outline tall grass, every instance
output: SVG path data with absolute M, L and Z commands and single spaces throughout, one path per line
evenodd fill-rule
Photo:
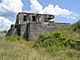
M 12 36 L 6 37 L 8 38 L 3 41 L 3 40 L 0 41 L 0 60 L 80 60 L 80 51 L 75 50 L 77 49 L 72 48 L 74 44 L 75 47 L 75 41 L 73 37 L 72 39 L 64 33 L 59 31 L 60 32 L 47 33 L 46 35 L 46 33 L 39 36 L 38 40 L 32 41 L 25 41 L 22 37 L 16 36 Z M 71 44 L 69 45 L 67 45 L 63 44 L 63 41 L 67 44 Z M 2 38 L 3 37 L 0 37 L 1 40 Z M 67 40 L 66 42 L 64 41 Z M 62 42 L 60 42 L 61 40 Z
M 76 48 L 76 44 L 77 46 L 75 38 L 71 35 L 70 35 L 65 32 L 61 30 L 57 30 L 59 31 L 51 32 L 44 33 L 40 35 L 39 36 L 38 40 L 35 41 L 35 45 L 33 46 L 38 47 L 49 47 L 54 49 L 54 47 L 57 48 L 61 48 L 61 49 L 66 47 L 69 48 Z
M 23 41 L 24 42 L 19 41 L 21 42 L 17 41 L 16 42 L 10 41 L 1 41 L 0 44 L 0 60 L 80 60 L 80 51 L 77 51 L 73 49 L 69 49 L 61 50 L 58 51 L 54 50 L 53 52 L 49 52 L 46 48 L 43 48 L 41 47 L 37 49 L 35 48 L 33 48 L 34 41 L 27 42 Z

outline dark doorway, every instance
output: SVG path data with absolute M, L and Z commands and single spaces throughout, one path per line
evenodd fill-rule
M 21 26 L 19 25 L 15 26 L 17 27 L 17 33 L 20 37 L 21 33 Z
M 26 26 L 25 33 L 24 34 L 24 38 L 27 40 L 29 40 L 29 36 L 30 28 L 30 24 L 29 22 Z
M 27 27 L 27 40 L 29 39 L 29 35 L 30 27 L 29 29 L 30 25 L 28 22 Z
M 36 21 L 36 17 L 34 16 L 32 16 L 32 21 Z
M 27 21 L 26 16 L 24 16 L 23 20 L 26 21 Z

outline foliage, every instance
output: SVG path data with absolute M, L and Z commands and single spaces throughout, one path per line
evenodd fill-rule
M 80 32 L 80 19 L 79 21 L 73 24 L 72 26 L 74 31 Z
M 0 41 L 0 60 L 80 60 L 80 51 L 78 51 L 71 49 L 67 49 L 59 51 L 56 52 L 54 49 L 54 52 L 50 52 L 50 54 L 47 50 L 46 52 L 46 48 L 42 48 L 42 46 L 40 49 L 36 49 L 32 47 L 32 45 L 34 41 L 27 41 L 29 42 L 25 41 L 27 42 L 24 41 L 20 42 L 22 41 L 14 42 L 16 41 L 12 42 L 14 41 L 10 41 L 4 40 L 6 41 Z
M 22 37 L 17 35 L 14 35 L 6 37 L 6 40 L 15 41 L 23 41 L 25 39 Z
M 63 31 L 61 30 L 60 30 L 53 32 L 49 32 L 41 34 L 38 39 L 39 40 L 33 41 L 21 41 L 24 40 L 22 37 L 15 35 L 13 35 L 5 38 L 8 39 L 3 41 L 1 39 L 0 44 L 0 60 L 27 60 L 25 59 L 30 60 L 80 60 L 80 51 L 78 51 L 74 49 L 69 49 L 72 48 L 74 48 L 76 43 L 75 44 L 75 39 L 71 35 L 66 32 L 68 32 L 67 30 L 63 30 Z M 71 47 L 69 48 L 65 48 L 64 50 L 57 50 L 61 48 L 62 49 L 62 47 Z M 40 47 L 38 48 L 37 49 L 32 46 L 35 45 L 35 47 Z M 55 49 L 56 47 L 56 51 Z
M 75 48 L 76 46 L 75 38 L 67 33 L 65 33 L 67 32 L 62 30 L 58 30 L 54 32 L 50 32 L 44 33 L 40 35 L 39 36 L 38 41 L 37 39 L 34 46 L 38 46 L 39 48 L 39 46 L 44 47 L 51 47 L 55 48 L 53 47 L 61 48 L 62 47 Z

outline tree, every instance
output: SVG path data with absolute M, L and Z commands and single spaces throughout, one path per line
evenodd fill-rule
M 79 21 L 72 25 L 74 31 L 80 32 L 80 19 Z

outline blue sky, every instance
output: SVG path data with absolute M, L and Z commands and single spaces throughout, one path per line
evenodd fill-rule
M 75 12 L 80 13 L 80 7 L 79 9 L 80 5 L 80 0 L 38 0 L 40 3 L 41 4 L 45 7 L 49 5 L 49 4 L 58 5 L 62 8 L 65 8 L 71 10 Z M 24 5 L 23 9 L 28 9 L 26 10 L 30 9 L 30 0 L 23 0 L 21 1 L 25 4 Z
M 50 14 L 55 15 L 55 19 L 54 20 L 55 22 L 68 23 L 74 23 L 80 19 L 80 0 L 0 0 L 0 30 L 2 30 L 9 29 L 10 25 L 15 23 L 16 19 L 16 14 L 19 12 L 30 12 L 35 13 L 46 14 Z
M 44 8 L 50 4 L 54 5 L 58 5 L 60 8 L 67 9 L 74 12 L 75 13 L 79 15 L 80 15 L 80 7 L 79 9 L 80 5 L 80 0 L 38 0 L 38 1 Z M 59 22 L 68 23 L 74 23 L 78 20 L 80 16 L 77 16 L 76 19 L 68 19 L 64 17 L 58 16 L 56 16 L 55 21 Z M 22 0 L 23 4 L 24 2 L 23 10 L 30 10 L 30 0 Z

